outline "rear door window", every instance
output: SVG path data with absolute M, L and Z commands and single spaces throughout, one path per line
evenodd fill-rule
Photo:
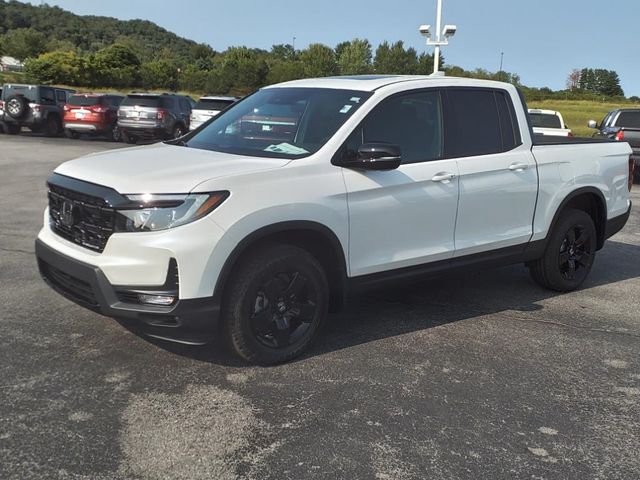
M 640 128 L 640 111 L 622 111 L 616 121 L 616 126 L 620 127 L 635 128 Z
M 41 86 L 40 91 L 41 102 L 46 104 L 47 103 L 52 104 L 50 103 L 55 103 L 55 94 L 53 89 L 48 87 L 42 87 Z
M 68 102 L 67 101 L 67 95 L 65 91 L 61 90 L 56 90 L 56 96 L 57 102 L 64 103 Z
M 494 91 L 489 89 L 476 89 L 452 88 L 447 90 L 447 101 L 445 109 L 445 155 L 449 158 L 466 157 L 493 154 L 503 151 L 502 133 L 497 103 Z

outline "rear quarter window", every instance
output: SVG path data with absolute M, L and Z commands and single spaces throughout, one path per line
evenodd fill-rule
M 558 116 L 554 114 L 534 113 L 529 113 L 531 121 L 533 127 L 544 128 L 555 128 L 559 129 L 563 128 L 563 127 Z

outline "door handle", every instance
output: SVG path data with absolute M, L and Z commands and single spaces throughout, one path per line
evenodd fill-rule
M 528 164 L 522 163 L 514 163 L 509 166 L 509 170 L 514 171 L 522 171 L 527 169 L 528 168 Z
M 432 177 L 432 181 L 437 182 L 447 182 L 455 178 L 456 176 L 455 174 L 446 172 L 441 172 Z

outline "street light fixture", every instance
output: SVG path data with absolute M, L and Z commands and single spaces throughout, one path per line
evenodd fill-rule
M 431 25 L 421 25 L 419 28 L 420 33 L 427 39 L 426 44 L 430 46 L 435 46 L 434 57 L 434 74 L 439 73 L 440 53 L 440 47 L 445 46 L 449 44 L 448 40 L 456 34 L 457 30 L 457 26 L 448 24 L 441 28 L 442 18 L 442 0 L 437 0 L 437 14 L 435 34 L 436 38 L 432 40 L 431 37 Z

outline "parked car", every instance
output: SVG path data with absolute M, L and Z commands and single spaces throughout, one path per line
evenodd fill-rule
M 533 109 L 528 109 L 529 117 L 535 134 L 549 136 L 572 137 L 573 135 L 572 131 L 566 125 L 560 112 L 551 110 Z
M 133 93 L 126 96 L 120 105 L 118 112 L 118 125 L 121 131 L 122 139 L 128 143 L 135 143 L 140 139 L 163 139 L 178 138 L 188 132 L 190 120 L 192 99 L 188 97 L 174 94 L 138 93 Z
M 219 96 L 202 96 L 193 108 L 191 114 L 190 125 L 190 129 L 193 130 L 197 128 L 211 118 L 219 114 L 223 110 L 238 101 L 239 97 Z
M 635 166 L 635 180 L 640 183 L 640 109 L 626 108 L 628 109 L 617 109 L 610 112 L 606 115 L 599 125 L 594 119 L 588 122 L 589 128 L 598 129 L 593 135 L 596 138 L 608 138 L 629 143 L 633 150 L 633 154 Z
M 76 138 L 81 134 L 100 135 L 104 135 L 115 141 L 119 141 L 121 136 L 117 123 L 117 116 L 118 108 L 124 97 L 120 95 L 104 94 L 92 94 L 84 93 L 72 95 L 64 108 L 64 126 L 65 134 L 71 138 Z
M 8 133 L 17 134 L 23 126 L 36 133 L 43 132 L 50 136 L 58 136 L 62 131 L 63 109 L 69 98 L 76 91 L 68 89 L 39 85 L 4 84 L 2 91 L 2 95 L 0 99 L 0 107 L 3 111 L 1 119 Z
M 98 153 L 61 164 L 49 177 L 48 211 L 35 245 L 40 272 L 51 287 L 76 302 L 108 316 L 124 319 L 138 330 L 154 337 L 200 344 L 222 334 L 240 357 L 261 364 L 282 362 L 301 354 L 317 336 L 329 310 L 338 311 L 350 291 L 437 273 L 456 268 L 526 263 L 536 283 L 562 293 L 580 287 L 606 239 L 623 228 L 631 212 L 629 173 L 631 148 L 625 143 L 594 139 L 555 140 L 550 146 L 531 136 L 526 106 L 514 85 L 499 82 L 441 77 L 367 76 L 301 80 L 263 88 L 224 111 L 206 126 L 179 139 L 142 148 Z M 263 118 L 280 116 L 288 110 L 295 134 L 284 140 L 242 131 L 239 126 L 258 111 Z

